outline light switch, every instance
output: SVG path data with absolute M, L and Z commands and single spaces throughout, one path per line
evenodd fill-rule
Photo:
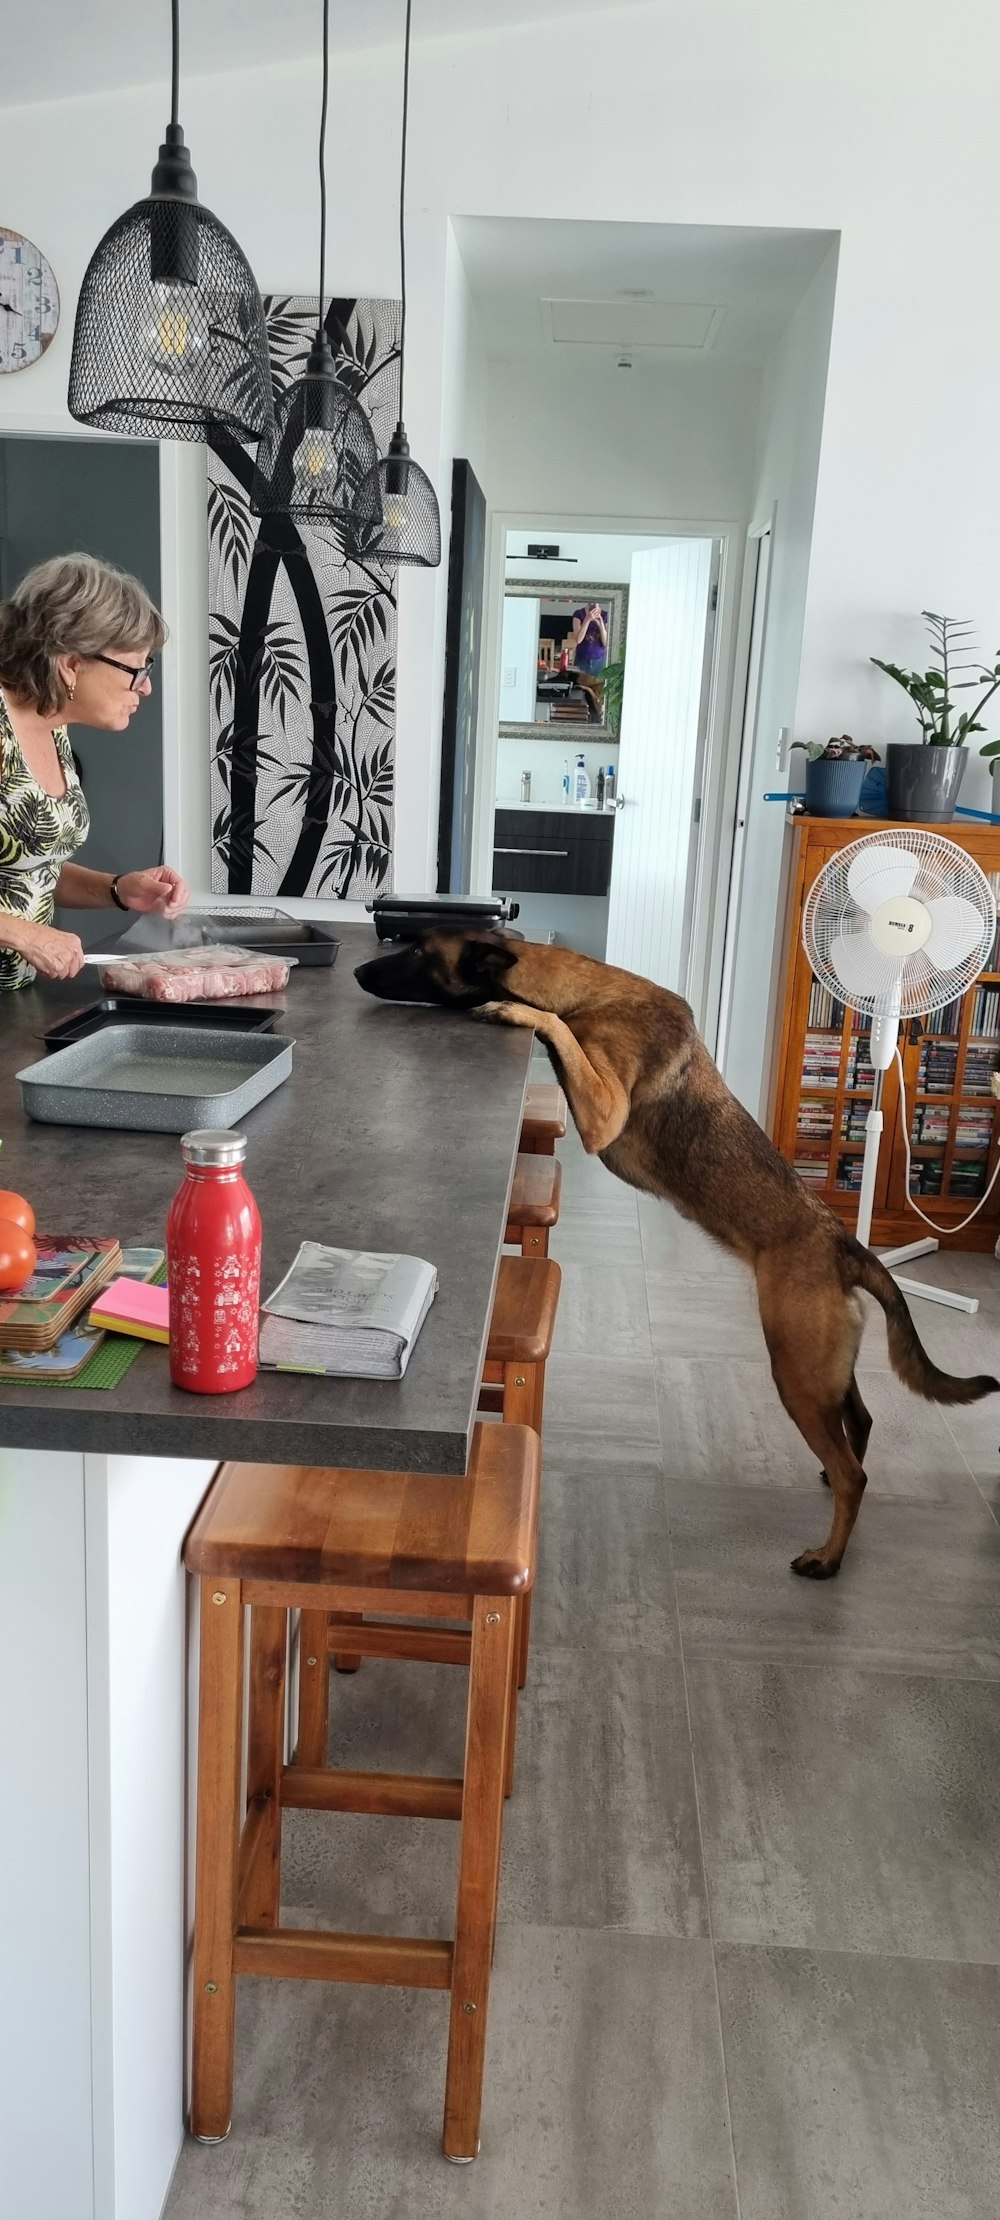
M 517 670 L 516 666 L 510 666 L 505 668 L 503 676 L 503 685 L 505 691 L 511 691 L 515 689 L 517 682 Z

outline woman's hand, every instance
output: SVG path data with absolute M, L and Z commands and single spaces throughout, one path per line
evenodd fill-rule
M 54 979 L 68 979 L 77 975 L 84 963 L 84 949 L 78 936 L 41 924 L 17 920 L 17 938 L 4 936 L 31 967 L 43 977 Z
M 176 916 L 186 905 L 189 897 L 187 886 L 179 874 L 170 867 L 163 865 L 118 876 L 117 889 L 121 901 L 128 910 L 143 914 L 157 914 L 169 918 Z

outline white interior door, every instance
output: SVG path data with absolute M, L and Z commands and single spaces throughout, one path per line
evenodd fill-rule
M 617 805 L 610 894 L 607 961 L 678 992 L 684 989 L 686 894 L 690 857 L 713 541 L 693 538 L 671 542 L 634 556 L 631 564 L 626 661 L 622 710 Z
M 771 548 L 771 527 L 748 541 L 745 591 L 753 597 L 745 699 L 743 712 L 724 947 L 716 1053 L 719 1068 L 725 1072 L 732 1011 L 735 961 L 743 896 L 746 832 L 751 780 L 755 760 L 763 651 L 767 614 Z

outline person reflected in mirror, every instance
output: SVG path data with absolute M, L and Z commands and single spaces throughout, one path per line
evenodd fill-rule
M 603 718 L 603 688 L 601 677 L 607 662 L 608 648 L 607 616 L 598 602 L 575 609 L 572 616 L 573 666 L 579 684 L 587 697 L 589 722 L 600 723 Z

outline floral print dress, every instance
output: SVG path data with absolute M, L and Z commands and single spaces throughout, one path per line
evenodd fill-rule
M 67 790 L 62 797 L 53 796 L 38 784 L 22 756 L 3 695 L 0 691 L 0 911 L 48 925 L 54 916 L 54 893 L 62 868 L 87 837 L 90 821 L 86 802 L 76 773 L 66 727 L 55 728 L 53 735 Z M 36 977 L 33 969 L 17 951 L 0 948 L 0 993 L 29 984 Z

